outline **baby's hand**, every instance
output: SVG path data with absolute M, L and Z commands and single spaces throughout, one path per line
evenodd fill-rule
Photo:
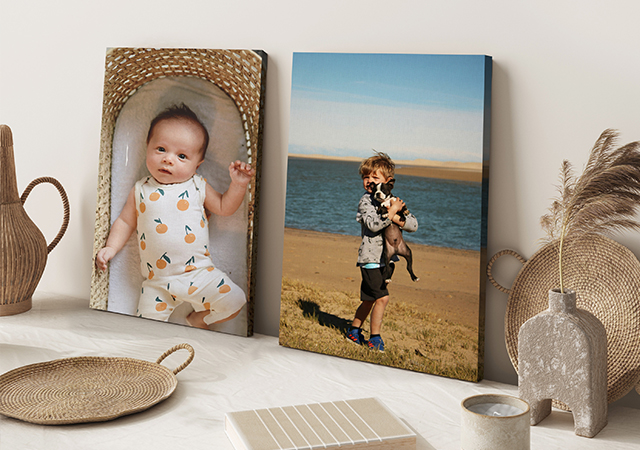
M 251 179 L 255 173 L 250 164 L 242 162 L 238 160 L 239 161 L 232 162 L 229 167 L 229 171 L 232 181 L 240 184 L 246 186 L 251 180 Z
M 96 264 L 98 268 L 104 272 L 107 268 L 107 263 L 115 256 L 116 252 L 113 248 L 109 247 L 103 247 L 98 253 L 96 257 Z

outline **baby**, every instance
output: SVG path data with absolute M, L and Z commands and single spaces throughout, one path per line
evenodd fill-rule
M 247 186 L 255 172 L 249 164 L 237 160 L 229 165 L 231 184 L 223 195 L 213 189 L 195 170 L 203 163 L 209 140 L 208 132 L 195 114 L 184 104 L 166 109 L 152 120 L 147 137 L 146 164 L 150 174 L 137 182 L 130 192 L 122 211 L 112 226 L 105 246 L 97 253 L 96 262 L 99 269 L 105 271 L 108 263 L 123 247 L 135 229 L 137 236 L 142 275 L 146 278 L 142 284 L 137 315 L 166 322 L 177 306 L 186 301 L 195 309 L 185 318 L 192 327 L 206 328 L 212 324 L 225 322 L 237 316 L 246 302 L 244 291 L 232 282 L 226 274 L 214 266 L 210 256 L 207 211 L 224 216 L 232 215 L 240 206 L 245 196 Z

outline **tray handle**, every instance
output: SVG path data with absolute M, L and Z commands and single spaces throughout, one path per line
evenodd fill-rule
M 487 266 L 487 274 L 490 282 L 500 291 L 506 293 L 510 295 L 511 289 L 506 288 L 499 284 L 494 278 L 492 274 L 492 267 L 496 260 L 505 254 L 513 256 L 524 265 L 526 263 L 526 259 L 514 251 L 509 249 L 505 249 L 498 252 L 488 261 Z
M 191 345 L 184 343 L 175 346 L 171 348 L 165 352 L 157 359 L 156 363 L 159 364 L 167 357 L 171 354 L 180 349 L 184 349 L 188 350 L 190 354 L 186 361 L 174 370 L 172 374 L 176 375 L 190 364 L 193 359 L 195 355 L 195 351 Z

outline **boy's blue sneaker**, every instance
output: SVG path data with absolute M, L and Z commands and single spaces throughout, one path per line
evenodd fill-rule
M 349 341 L 359 345 L 366 345 L 366 341 L 363 336 L 361 330 L 358 328 L 351 328 L 348 332 L 346 336 Z
M 370 349 L 374 349 L 380 351 L 380 352 L 384 352 L 384 343 L 383 339 L 379 336 L 372 336 L 368 342 L 368 345 Z

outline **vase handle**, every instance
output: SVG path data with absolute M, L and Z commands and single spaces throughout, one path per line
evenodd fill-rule
M 506 254 L 513 256 L 524 265 L 526 263 L 526 259 L 514 251 L 509 249 L 505 249 L 498 252 L 488 261 L 487 266 L 487 274 L 490 282 L 500 291 L 506 293 L 510 295 L 511 289 L 506 288 L 499 284 L 494 278 L 492 274 L 492 267 L 496 260 L 502 256 Z
M 59 242 L 65 233 L 67 229 L 69 221 L 70 211 L 69 203 L 67 195 L 63 187 L 55 178 L 49 177 L 40 177 L 33 180 L 25 189 L 20 199 L 23 206 L 28 196 L 34 187 L 42 183 L 49 183 L 55 186 L 61 197 L 63 203 L 64 213 L 63 222 L 57 235 L 47 247 L 47 253 L 51 252 Z

